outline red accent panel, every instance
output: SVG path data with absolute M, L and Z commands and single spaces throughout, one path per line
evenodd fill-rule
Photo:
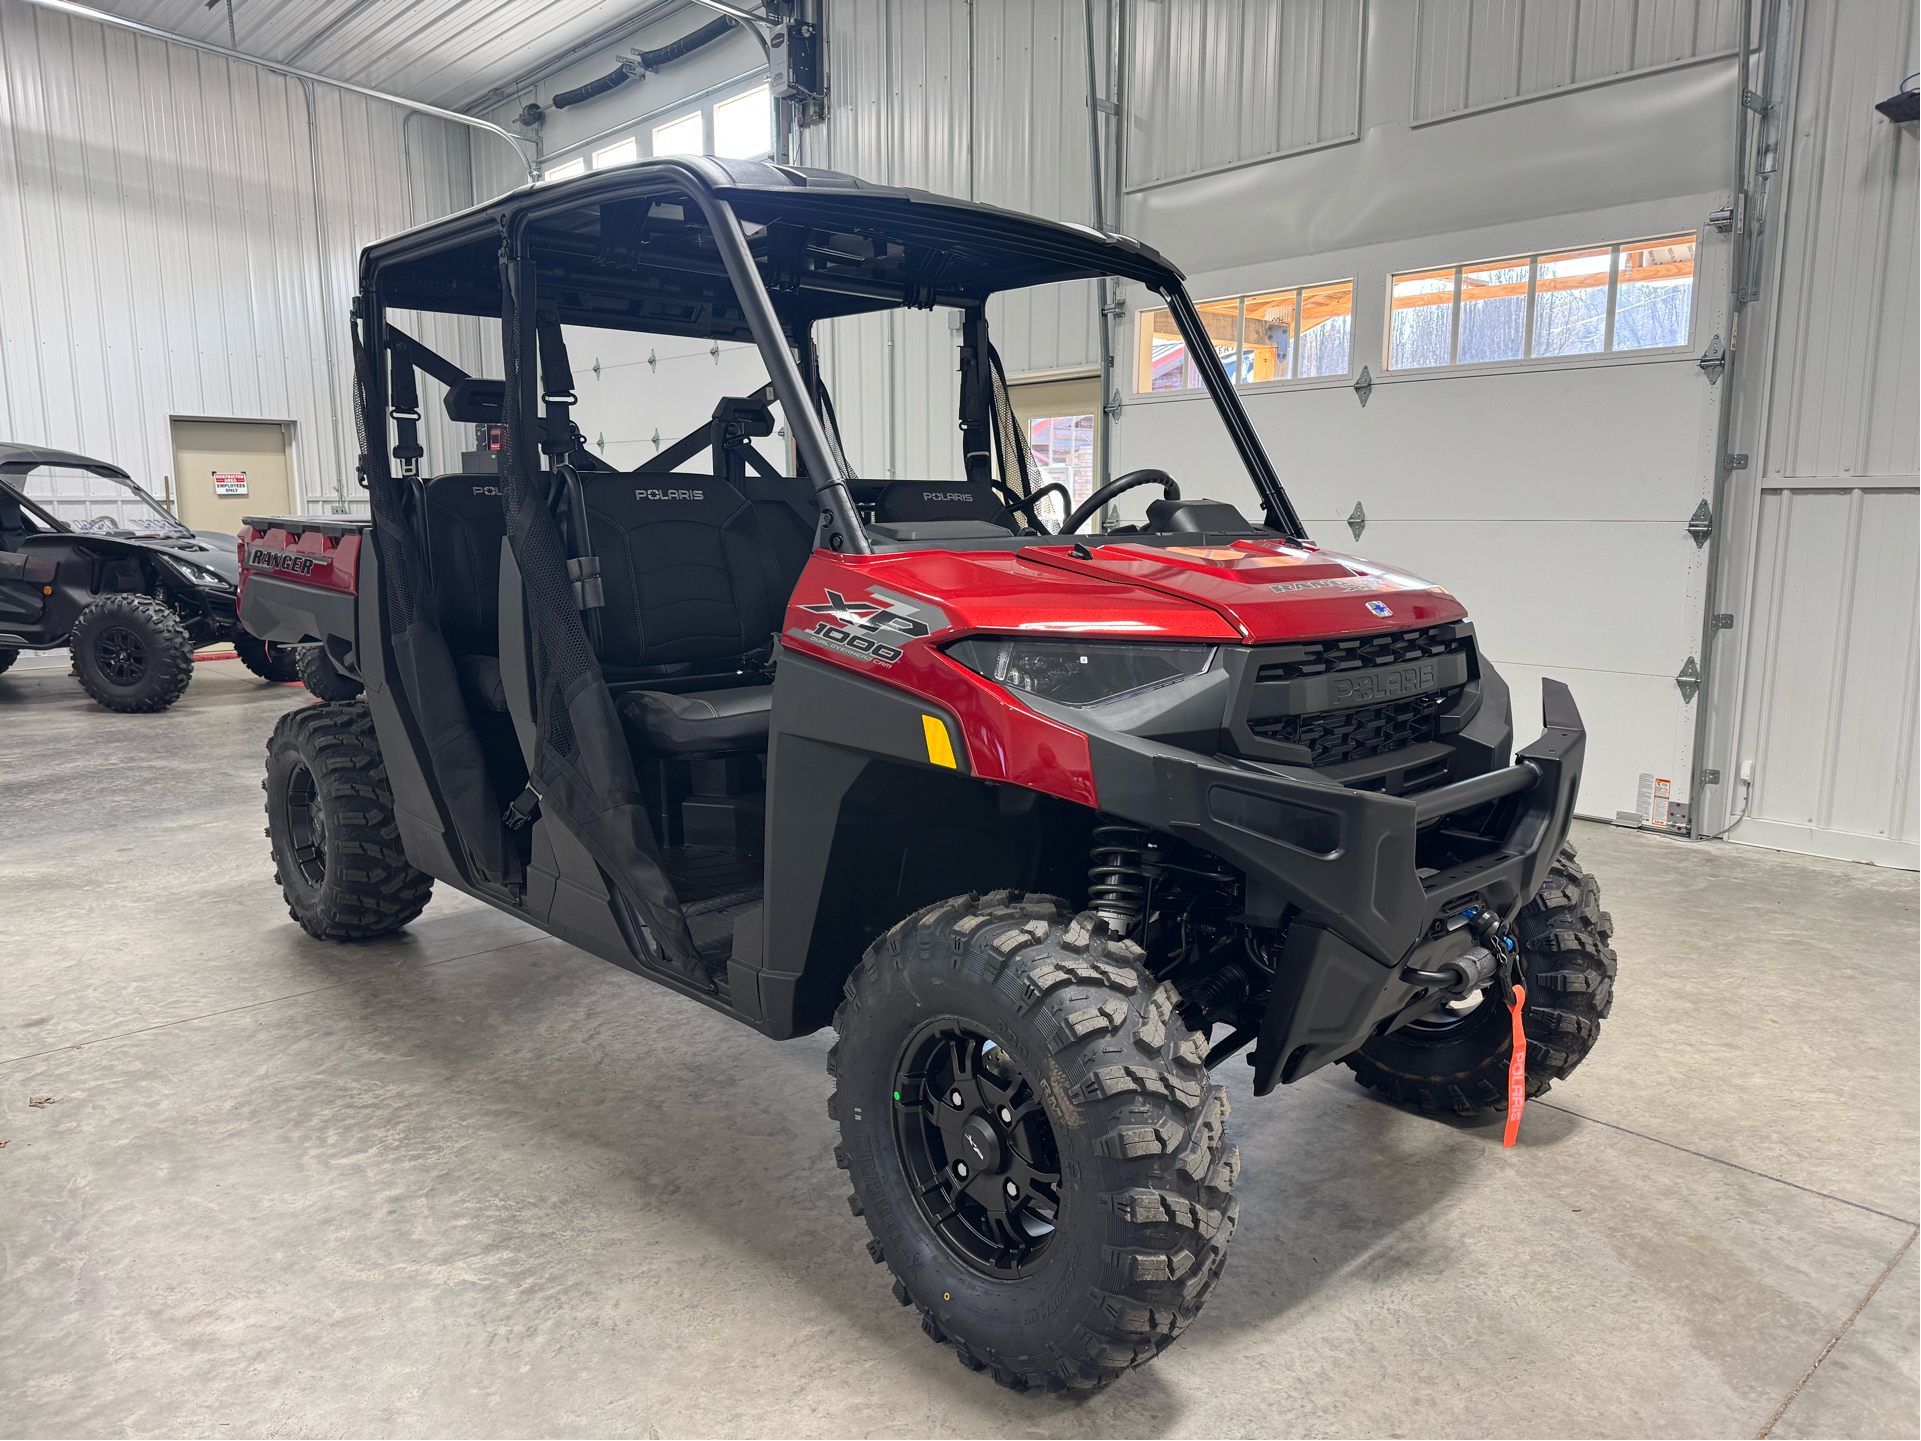
M 1016 784 L 1094 808 L 1098 801 L 1086 736 L 1024 707 L 1014 696 L 947 658 L 937 646 L 975 629 L 1015 629 L 1007 620 L 992 628 L 973 623 L 975 614 L 1012 615 L 1005 599 L 992 595 L 994 574 L 1017 581 L 1034 602 L 1021 616 L 1030 620 L 1039 612 L 1057 619 L 1061 608 L 1043 602 L 1058 588 L 1072 594 L 1074 589 L 1043 578 L 1040 588 L 1002 567 L 983 567 L 991 599 L 984 607 L 975 594 L 926 593 L 927 570 L 893 562 L 970 561 L 976 557 L 940 553 L 879 557 L 838 557 L 817 553 L 805 570 L 790 602 L 783 643 L 818 659 L 921 698 L 953 715 L 960 724 L 969 773 L 979 778 Z M 876 605 L 875 586 L 926 606 L 914 615 L 930 628 L 925 636 L 911 636 L 896 630 L 839 624 L 805 606 L 826 603 L 828 590 L 842 598 L 848 615 Z M 1182 611 L 1190 611 L 1204 638 L 1220 624 L 1206 612 L 1148 597 L 1150 612 L 1173 626 Z M 815 628 L 825 623 L 840 635 L 854 635 L 878 647 L 858 654 L 822 638 Z M 1126 588 L 1106 583 L 1085 588 L 1088 599 L 1126 593 Z M 932 580 L 980 579 L 963 565 L 960 577 L 934 565 Z M 1091 610 L 1076 613 L 1082 622 L 1098 619 Z M 1108 619 L 1128 619 L 1108 607 Z M 957 612 L 967 615 L 969 623 L 956 624 Z
M 274 526 L 264 530 L 249 526 L 240 534 L 238 547 L 241 570 L 241 597 L 249 574 L 258 573 L 347 594 L 357 594 L 358 560 L 362 537 L 357 531 L 338 536 L 291 526 Z

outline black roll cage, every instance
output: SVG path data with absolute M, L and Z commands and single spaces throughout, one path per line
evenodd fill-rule
M 756 162 L 685 157 L 644 162 L 549 185 L 524 187 L 494 201 L 365 249 L 357 313 L 370 354 L 386 354 L 385 312 L 390 308 L 519 319 L 527 355 L 535 352 L 536 248 L 587 267 L 588 284 L 569 274 L 559 284 L 549 313 L 565 324 L 753 341 L 760 350 L 822 513 L 821 546 L 864 554 L 870 549 L 820 406 L 812 329 L 817 320 L 901 308 L 956 307 L 963 312 L 962 426 L 968 478 L 983 477 L 987 367 L 985 303 L 992 293 L 1108 274 L 1138 280 L 1163 297 L 1191 355 L 1211 355 L 1214 345 L 1176 267 L 1138 241 L 926 192 L 878 186 L 838 173 Z M 609 265 L 607 237 L 536 227 L 598 206 L 692 200 L 712 237 L 712 255 L 656 251 L 645 256 L 647 219 L 639 221 L 640 240 Z M 1275 529 L 1295 539 L 1307 534 L 1237 393 L 1220 365 L 1201 365 L 1203 382 Z M 664 277 L 724 287 L 733 307 L 706 306 L 704 319 L 677 325 L 670 314 L 618 316 L 593 302 L 617 297 L 637 307 Z M 898 279 L 873 274 L 877 265 L 821 265 L 818 234 L 866 236 L 903 253 Z M 387 366 L 362 379 L 367 445 L 387 435 Z M 541 396 L 533 366 L 504 404 L 502 421 L 529 429 Z M 502 260 L 512 269 L 524 302 L 513 306 L 494 277 Z M 995 264 L 975 279 L 950 274 L 962 253 Z M 458 266 L 432 264 L 465 251 Z M 759 230 L 749 239 L 742 214 Z

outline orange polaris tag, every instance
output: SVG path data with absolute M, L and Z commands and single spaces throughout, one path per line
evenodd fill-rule
M 1516 1143 L 1519 1125 L 1526 1098 L 1525 1076 L 1526 1048 L 1523 1019 L 1523 1008 L 1526 996 L 1525 987 L 1517 985 L 1514 989 L 1514 998 L 1510 1006 L 1512 1022 L 1512 1052 L 1509 1069 L 1507 1118 L 1503 1145 L 1504 1149 L 1513 1147 Z

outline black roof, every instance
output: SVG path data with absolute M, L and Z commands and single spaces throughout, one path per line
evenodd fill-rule
M 556 302 L 566 323 L 723 338 L 751 338 L 697 201 L 702 192 L 726 200 L 741 220 L 780 311 L 789 325 L 903 306 L 974 306 L 996 292 L 1105 275 L 1124 276 L 1158 289 L 1180 284 L 1181 273 L 1151 248 L 1129 238 L 918 190 L 881 186 L 838 172 L 709 157 L 684 157 L 643 162 L 520 190 L 368 247 L 362 252 L 362 289 L 377 288 L 387 307 L 498 316 L 501 226 L 523 227 L 537 262 L 542 302 Z
M 0 441 L 0 475 L 25 475 L 43 467 L 55 467 L 77 469 L 105 477 L 126 480 L 132 479 L 125 470 L 111 463 L 56 449 Z

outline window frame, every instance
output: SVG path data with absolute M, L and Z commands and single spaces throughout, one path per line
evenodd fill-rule
M 603 153 L 631 140 L 636 146 L 635 162 L 656 158 L 653 143 L 654 132 L 698 115 L 701 122 L 701 155 L 715 156 L 715 110 L 721 105 L 743 99 L 758 91 L 767 91 L 769 149 L 755 156 L 718 158 L 745 159 L 771 159 L 779 140 L 771 81 L 764 70 L 725 82 L 649 114 L 640 115 L 621 125 L 558 150 L 550 161 L 544 156 L 541 183 L 572 178 L 596 170 L 592 157 L 596 152 Z M 583 169 L 566 175 L 553 176 L 548 173 L 581 162 Z
M 1385 282 L 1385 310 L 1380 352 L 1383 377 L 1428 374 L 1444 371 L 1482 372 L 1502 367 L 1528 369 L 1672 357 L 1693 352 L 1700 320 L 1699 289 L 1703 241 L 1700 231 L 1673 231 L 1610 242 L 1566 245 L 1454 264 L 1448 359 L 1431 365 L 1393 365 L 1394 288 L 1398 280 L 1448 269 L 1444 263 L 1388 272 Z M 1686 336 L 1673 345 L 1616 349 L 1615 340 L 1623 254 L 1636 248 L 1684 242 L 1694 245 Z M 1556 355 L 1537 355 L 1534 348 L 1541 261 L 1604 249 L 1608 251 L 1603 343 L 1599 349 Z M 1462 360 L 1458 354 L 1464 310 L 1463 281 L 1467 273 L 1526 264 L 1528 272 L 1521 355 L 1487 360 Z
M 1194 300 L 1196 311 L 1205 317 L 1208 307 L 1232 302 L 1235 306 L 1236 361 L 1229 372 L 1217 352 L 1213 359 L 1228 373 L 1232 387 L 1241 394 L 1262 394 L 1276 391 L 1352 385 L 1357 373 L 1353 340 L 1354 301 L 1359 289 L 1357 275 L 1322 281 L 1266 286 L 1240 293 Z M 1307 377 L 1295 374 L 1301 338 L 1300 323 L 1306 293 L 1347 287 L 1349 328 L 1348 365 L 1344 371 Z M 1245 335 L 1248 302 L 1254 299 L 1271 300 L 1281 296 L 1291 297 L 1295 329 L 1290 338 L 1287 376 L 1263 381 L 1241 381 L 1238 376 L 1249 350 Z M 1205 384 L 1192 384 L 1169 390 L 1142 389 L 1140 385 L 1143 338 L 1150 316 L 1171 310 L 1165 303 L 1141 306 L 1133 311 L 1132 343 L 1129 349 L 1129 401 L 1160 401 L 1207 394 Z

